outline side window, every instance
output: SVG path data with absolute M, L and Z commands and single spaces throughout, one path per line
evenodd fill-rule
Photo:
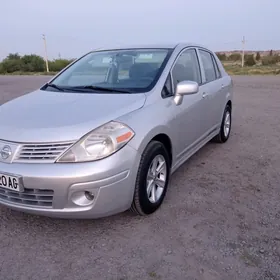
M 216 79 L 216 72 L 215 67 L 213 61 L 212 55 L 208 52 L 207 51 L 199 50 L 200 55 L 202 60 L 202 62 L 204 69 L 205 73 L 206 83 L 213 81 Z
M 164 98 L 169 97 L 173 95 L 172 89 L 172 85 L 171 78 L 170 74 L 169 74 L 166 81 L 162 91 L 162 97 Z
M 198 82 L 196 83 L 201 84 L 201 81 L 202 83 L 200 69 L 197 55 L 195 49 L 188 49 L 182 53 L 176 62 L 173 68 L 172 73 L 174 88 L 176 88 L 177 84 L 182 81 L 186 80 Z
M 212 54 L 212 59 L 213 61 L 216 74 L 216 78 L 218 79 L 221 78 L 221 73 L 216 60 L 214 56 Z

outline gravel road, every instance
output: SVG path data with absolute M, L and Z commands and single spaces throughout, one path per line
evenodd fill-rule
M 280 279 L 280 141 L 280 77 L 234 77 L 235 91 L 232 134 L 230 140 L 224 145 L 208 144 L 185 164 L 174 174 L 165 202 L 159 211 L 150 217 L 135 217 L 128 213 L 97 220 L 60 220 L 23 214 L 0 206 L 0 280 L 21 279 L 72 279 L 168 279 L 207 280 L 242 279 L 249 280 Z M 49 77 L 12 77 L 0 76 L 0 104 L 40 86 Z

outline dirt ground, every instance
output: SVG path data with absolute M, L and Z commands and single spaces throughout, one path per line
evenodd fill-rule
M 177 171 L 173 176 L 165 202 L 157 213 L 149 217 L 135 217 L 128 213 L 97 220 L 60 220 L 22 214 L 0 206 L 0 279 L 56 279 L 60 280 L 65 279 L 161 279 L 214 280 L 242 279 L 249 280 L 280 280 L 280 81 L 279 77 L 265 76 L 243 77 L 234 77 L 235 92 L 233 108 L 233 126 L 230 140 L 224 145 L 208 144 Z M 0 79 L 0 104 L 40 86 L 48 77 L 2 77 Z

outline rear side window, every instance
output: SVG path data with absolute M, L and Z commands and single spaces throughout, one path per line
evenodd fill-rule
M 217 79 L 217 73 L 218 69 L 217 66 L 214 61 L 214 58 L 211 53 L 208 52 L 203 50 L 199 50 L 200 55 L 204 69 L 205 73 L 206 83 L 213 81 Z
M 217 61 L 213 55 L 212 54 L 212 59 L 213 61 L 216 74 L 216 78 L 218 79 L 221 78 L 221 73 L 217 63 Z

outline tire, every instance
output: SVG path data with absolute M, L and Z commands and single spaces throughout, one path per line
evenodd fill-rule
M 213 138 L 213 142 L 220 143 L 225 143 L 229 138 L 231 130 L 232 120 L 232 116 L 231 111 L 232 111 L 229 105 L 227 105 L 224 111 L 223 116 L 223 117 L 219 133 Z M 225 124 L 227 123 L 228 130 L 226 132 Z
M 143 216 L 144 215 L 149 215 L 155 212 L 161 205 L 165 197 L 169 181 L 170 173 L 170 159 L 167 151 L 165 147 L 161 142 L 155 141 L 151 141 L 147 146 L 144 151 L 141 158 L 136 180 L 134 196 L 132 204 L 130 210 L 135 214 Z M 159 163 L 157 170 L 159 172 L 159 165 L 163 166 L 162 167 L 161 172 L 157 175 L 152 175 L 154 169 L 151 167 L 155 167 L 157 164 L 154 163 Z M 163 160 L 165 163 L 164 165 Z

